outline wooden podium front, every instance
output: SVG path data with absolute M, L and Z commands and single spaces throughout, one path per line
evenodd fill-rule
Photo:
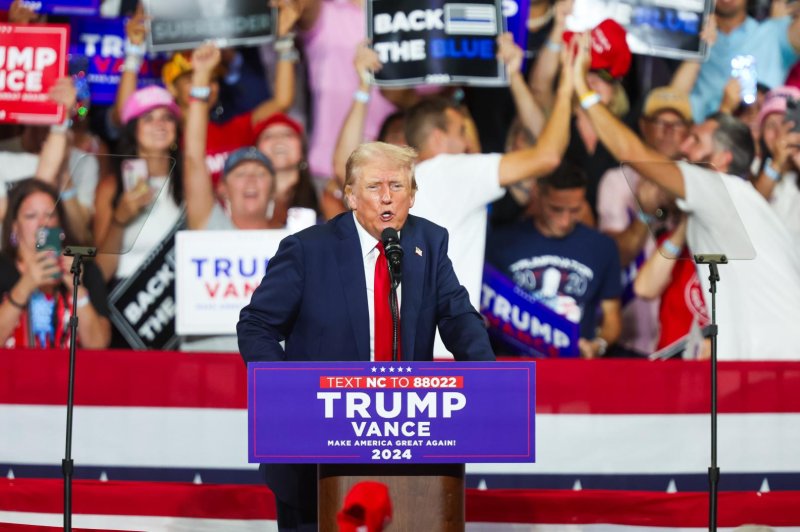
M 387 529 L 397 531 L 460 532 L 465 529 L 465 464 L 319 464 L 318 477 L 319 531 L 325 532 L 338 530 L 336 516 L 342 507 L 346 495 L 355 484 L 367 480 L 381 482 L 388 487 L 393 509 L 393 519 Z

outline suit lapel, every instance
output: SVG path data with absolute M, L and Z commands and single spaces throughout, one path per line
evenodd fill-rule
M 416 351 L 415 341 L 419 311 L 424 283 L 424 275 L 427 257 L 421 252 L 424 248 L 420 235 L 413 218 L 409 217 L 401 231 L 401 245 L 404 251 L 402 264 L 403 270 L 403 279 L 401 287 L 402 296 L 401 305 L 401 328 L 402 352 L 404 360 L 416 360 Z M 420 253 L 415 252 L 420 249 Z
M 344 293 L 345 303 L 356 344 L 357 352 L 352 355 L 357 355 L 358 360 L 369 361 L 369 320 L 363 259 L 361 255 L 361 248 L 352 213 L 346 211 L 336 222 L 336 232 L 338 240 L 335 250 L 340 281 Z

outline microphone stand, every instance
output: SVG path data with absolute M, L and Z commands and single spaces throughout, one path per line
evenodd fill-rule
M 395 273 L 394 268 L 390 263 L 389 267 L 390 277 L 390 287 L 391 285 L 389 300 L 392 319 L 392 361 L 395 362 L 398 360 L 398 343 L 399 321 L 399 308 L 397 294 L 397 290 L 400 280 L 400 276 Z
M 727 264 L 728 260 L 724 254 L 708 254 L 704 255 L 694 255 L 695 264 L 709 264 L 709 278 L 710 284 L 709 291 L 711 295 L 711 322 L 709 326 L 711 342 L 711 464 L 708 469 L 709 489 L 709 532 L 716 532 L 717 528 L 718 500 L 718 489 L 720 474 L 720 470 L 717 464 L 717 354 L 718 328 L 716 322 L 716 284 L 720 279 L 718 268 L 718 264 Z
M 78 288 L 80 284 L 81 270 L 84 259 L 96 257 L 96 247 L 88 247 L 70 246 L 65 248 L 64 255 L 74 257 L 70 270 L 73 276 L 73 292 L 70 322 L 68 390 L 67 404 L 66 441 L 65 457 L 62 461 L 62 472 L 64 480 L 64 511 L 63 520 L 65 532 L 72 532 L 72 479 L 74 468 L 73 460 L 71 456 L 74 395 L 76 348 L 78 321 L 77 312 Z

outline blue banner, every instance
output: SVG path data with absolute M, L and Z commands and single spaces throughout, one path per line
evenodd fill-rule
M 484 268 L 481 302 L 481 313 L 488 319 L 490 335 L 510 344 L 523 352 L 535 357 L 579 357 L 578 341 L 580 336 L 579 324 L 570 321 L 535 299 L 494 268 L 487 264 Z
M 99 11 L 100 0 L 23 0 L 22 4 L 27 7 L 38 13 L 44 13 L 62 15 L 97 15 Z M 0 0 L 0 10 L 8 10 L 14 0 Z
M 248 363 L 248 387 L 249 461 L 271 463 L 465 463 L 478 462 L 503 463 L 535 461 L 535 363 L 528 361 L 507 363 L 483 362 L 428 362 Z
M 83 63 L 86 69 L 84 78 L 88 81 L 91 94 L 91 101 L 96 104 L 109 104 L 113 103 L 121 73 L 120 70 L 124 62 L 124 51 L 125 35 L 124 26 L 125 20 L 121 18 L 79 17 L 71 20 L 72 31 L 71 36 L 70 51 L 72 64 L 85 57 Z M 164 54 L 150 54 L 144 61 L 139 73 L 139 87 L 161 83 L 160 70 L 168 57 Z M 78 73 L 75 68 L 71 68 L 73 74 Z
M 503 14 L 506 19 L 506 25 L 507 31 L 513 33 L 515 43 L 524 51 L 527 50 L 528 31 L 527 24 L 530 2 L 523 0 L 502 0 L 502 6 Z M 525 60 L 529 60 L 526 56 Z

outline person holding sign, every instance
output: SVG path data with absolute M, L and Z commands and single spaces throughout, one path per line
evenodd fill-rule
M 718 307 L 719 339 L 719 356 L 720 360 L 743 359 L 796 359 L 794 347 L 800 343 L 800 308 L 795 304 L 800 298 L 800 254 L 784 224 L 747 179 L 754 152 L 753 141 L 748 126 L 724 113 L 717 114 L 694 126 L 691 134 L 681 146 L 681 153 L 691 162 L 675 162 L 649 147 L 602 104 L 598 95 L 589 88 L 586 77 L 590 61 L 589 35 L 584 33 L 580 38 L 579 55 L 575 63 L 575 91 L 599 139 L 617 159 L 627 161 L 640 176 L 657 184 L 679 199 L 678 207 L 688 214 L 688 244 L 691 251 L 708 251 L 709 246 L 717 249 L 743 237 L 732 233 L 732 217 L 739 215 L 747 231 L 756 255 L 755 260 L 734 260 L 720 269 L 726 302 Z M 699 272 L 706 294 L 708 289 L 707 277 Z M 720 172 L 703 167 L 701 163 L 709 163 Z M 727 193 L 720 194 L 721 185 Z
M 237 329 L 240 351 L 245 362 L 268 361 L 392 361 L 392 326 L 388 302 L 389 282 L 383 234 L 387 228 L 399 233 L 399 245 L 403 251 L 401 262 L 399 360 L 432 361 L 434 337 L 437 325 L 448 348 L 461 360 L 495 360 L 482 319 L 470 302 L 466 290 L 460 285 L 447 254 L 448 231 L 408 212 L 415 200 L 414 163 L 417 153 L 409 148 L 377 142 L 359 145 L 347 163 L 345 194 L 351 212 L 342 213 L 324 225 L 309 228 L 283 240 L 251 302 L 241 312 Z M 316 466 L 275 464 L 261 466 L 269 486 L 276 496 L 279 529 L 316 530 Z
M 254 110 L 234 117 L 222 123 L 207 121 L 207 154 L 206 162 L 215 185 L 221 177 L 226 157 L 238 148 L 252 144 L 254 128 L 274 113 L 287 111 L 293 102 L 295 89 L 294 63 L 298 58 L 293 36 L 290 32 L 299 15 L 292 2 L 282 1 L 277 3 L 279 10 L 278 25 L 275 46 L 280 50 L 273 97 L 262 101 Z M 192 81 L 193 66 L 188 53 L 175 53 L 162 69 L 162 79 L 181 110 L 183 116 L 187 116 L 190 103 L 194 100 L 205 100 L 209 112 L 216 106 L 219 90 L 218 69 L 205 86 L 193 86 Z M 126 45 L 126 58 L 114 106 L 110 117 L 112 124 L 121 124 L 121 110 L 125 101 L 136 90 L 138 75 L 146 50 L 144 45 L 147 35 L 144 13 L 140 6 L 126 26 L 126 35 L 130 44 Z M 265 9 L 269 6 L 265 0 Z

